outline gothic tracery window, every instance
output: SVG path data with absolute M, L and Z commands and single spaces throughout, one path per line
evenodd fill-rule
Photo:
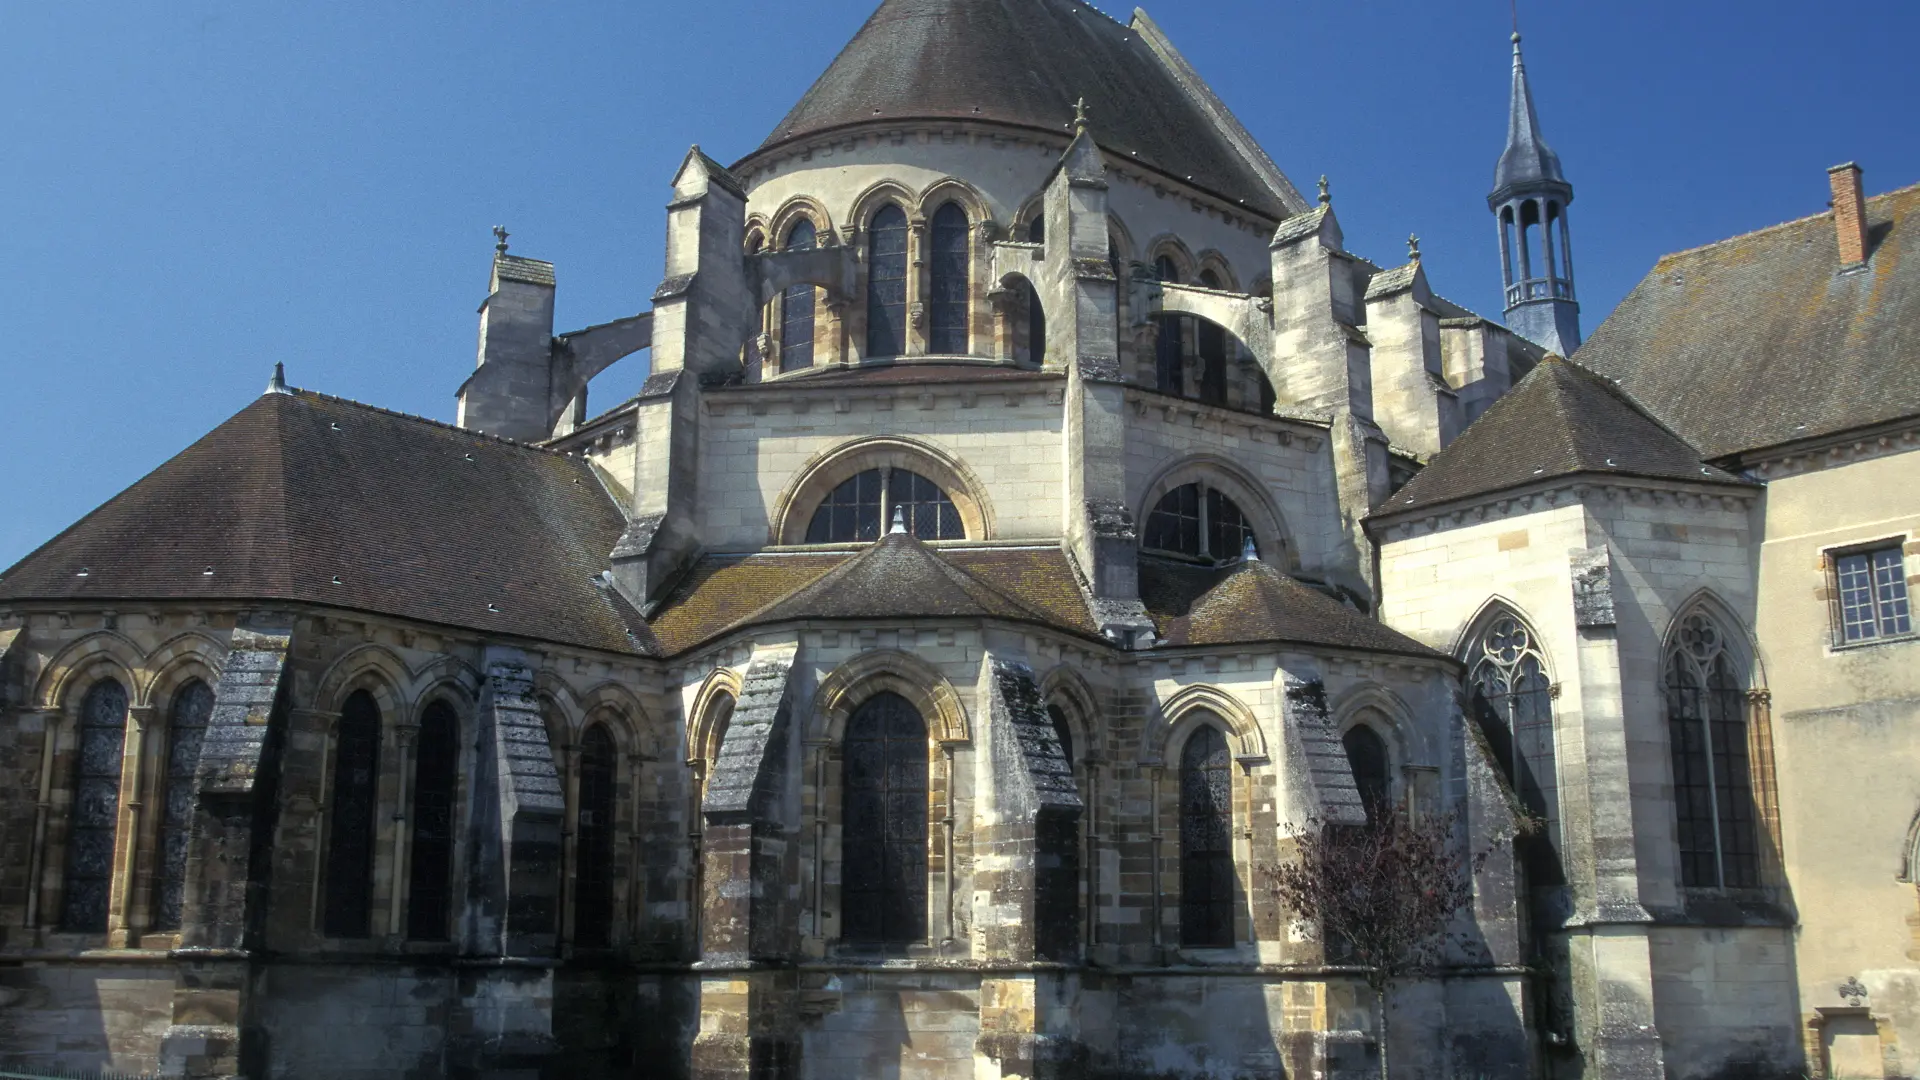
M 1391 783 L 1390 760 L 1386 744 L 1379 734 L 1366 724 L 1356 724 L 1342 736 L 1343 747 L 1369 823 L 1374 824 L 1391 800 Z
M 324 905 L 322 931 L 330 937 L 359 938 L 370 934 L 374 842 L 381 715 L 370 693 L 362 689 L 348 697 L 342 708 L 335 741 L 332 775 Z
M 1143 547 L 1175 554 L 1224 561 L 1242 557 L 1250 540 L 1258 548 L 1253 529 L 1243 512 L 1233 500 L 1210 486 L 1198 482 L 1174 488 L 1165 494 L 1149 514 L 1143 537 Z
M 901 512 L 908 533 L 922 540 L 965 539 L 965 529 L 957 507 L 939 485 L 908 469 L 891 468 L 866 470 L 838 485 L 820 504 L 808 526 L 806 544 L 860 542 L 878 539 L 890 524 L 896 508 Z
M 894 945 L 918 942 L 926 937 L 928 797 L 928 751 L 926 722 L 912 704 L 897 694 L 882 692 L 865 701 L 848 720 L 843 750 L 842 938 L 852 943 Z
M 458 722 L 451 705 L 438 700 L 424 710 L 418 734 L 412 812 L 412 832 L 408 900 L 408 938 L 427 941 L 448 941 L 452 898 L 452 864 L 459 749 Z
M 594 724 L 581 739 L 576 827 L 576 862 L 574 902 L 574 943 L 588 947 L 610 946 L 613 917 L 614 827 L 617 756 L 614 742 L 604 724 Z
M 1180 836 L 1181 882 L 1180 936 L 1182 946 L 1205 948 L 1231 947 L 1234 942 L 1234 876 L 1231 845 L 1231 758 L 1223 731 L 1212 724 L 1203 724 L 1195 729 L 1183 748 L 1180 772 Z
M 174 695 L 168 718 L 168 745 L 163 814 L 159 842 L 159 868 L 153 891 L 152 930 L 169 931 L 181 929 L 186 872 L 194 806 L 195 778 L 201 748 L 215 702 L 214 690 L 197 678 L 182 686 Z
M 936 211 L 931 223 L 931 257 L 929 261 L 929 352 L 936 354 L 966 354 L 969 347 L 969 223 L 966 213 L 957 203 L 949 202 Z
M 868 232 L 868 327 L 866 356 L 874 358 L 896 357 L 905 352 L 908 275 L 907 218 L 899 206 L 890 204 L 880 209 L 871 219 Z
M 1748 748 L 1747 700 L 1742 677 L 1720 626 L 1704 612 L 1685 616 L 1666 658 L 1665 691 L 1671 749 L 1682 886 L 1748 888 L 1761 885 Z
M 816 309 L 816 291 L 810 282 L 789 287 L 782 293 L 781 308 L 780 370 L 784 372 L 812 367 Z M 788 232 L 785 249 L 789 251 L 813 251 L 817 238 L 816 226 L 809 220 L 801 217 Z
M 105 679 L 92 685 L 83 700 L 80 717 L 78 751 L 66 853 L 61 928 L 70 932 L 103 932 L 107 929 L 119 811 L 128 697 L 126 689 L 116 680 Z
M 1555 740 L 1550 684 L 1542 656 L 1529 629 L 1514 616 L 1502 614 L 1491 622 L 1476 641 L 1466 660 L 1471 666 L 1470 685 L 1475 716 L 1501 767 L 1526 809 L 1545 823 L 1544 834 L 1554 850 L 1558 850 L 1559 834 Z

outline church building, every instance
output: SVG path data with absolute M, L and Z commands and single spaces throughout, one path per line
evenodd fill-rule
M 1920 186 L 1866 199 L 1857 166 L 1831 172 L 1832 211 L 1664 259 L 1583 345 L 1566 168 L 1544 140 L 1515 34 L 1508 134 L 1487 203 L 1497 230 L 1481 273 L 1502 275 L 1501 322 L 1439 296 L 1417 246 L 1389 267 L 1347 251 L 1328 180 L 1303 194 L 1143 10 L 1121 22 L 1078 0 L 886 0 L 764 142 L 726 166 L 695 146 L 670 174 L 664 273 L 652 294 L 599 326 L 555 328 L 556 267 L 495 241 L 473 366 L 441 365 L 457 403 L 452 425 L 296 387 L 279 367 L 258 400 L 0 575 L 0 1071 L 107 1070 L 186 1078 L 838 1080 L 1358 1078 L 1378 1075 L 1380 1031 L 1364 981 L 1271 886 L 1308 821 L 1363 828 L 1385 807 L 1453 819 L 1460 854 L 1485 853 L 1439 969 L 1395 991 L 1388 1056 L 1404 1078 L 1908 1076 L 1920 1067 L 1920 668 L 1906 592 L 1920 549 L 1920 275 L 1902 255 L 1920 221 Z M 594 378 L 643 350 L 651 367 L 636 396 L 589 405 Z

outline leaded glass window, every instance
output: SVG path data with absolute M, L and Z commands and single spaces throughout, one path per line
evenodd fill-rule
M 1182 485 L 1167 492 L 1148 515 L 1143 543 L 1146 548 L 1193 557 L 1225 561 L 1241 557 L 1255 534 L 1244 513 L 1232 499 L 1202 483 Z
M 1155 352 L 1156 388 L 1166 393 L 1184 394 L 1182 323 L 1180 316 L 1162 315 L 1156 317 L 1158 329 Z M 1157 280 L 1166 283 L 1179 283 L 1178 269 L 1171 258 L 1165 255 L 1156 258 L 1154 265 Z
M 418 735 L 413 799 L 411 861 L 408 897 L 408 937 L 418 941 L 443 941 L 449 939 L 449 923 L 452 901 L 452 863 L 459 750 L 458 722 L 452 706 L 437 700 L 424 710 Z
M 1747 700 L 1739 670 L 1720 626 L 1706 614 L 1697 613 L 1684 618 L 1666 660 L 1665 684 L 1682 886 L 1748 888 L 1760 885 L 1757 839 L 1748 750 Z
M 809 524 L 806 540 L 809 544 L 875 541 L 893 519 L 898 509 L 910 534 L 922 540 L 965 539 L 965 530 L 957 507 L 939 485 L 908 469 L 869 469 L 841 483 L 821 502 Z
M 1471 666 L 1470 685 L 1475 716 L 1500 766 L 1527 811 L 1545 823 L 1544 834 L 1556 852 L 1559 846 L 1557 780 L 1551 686 L 1542 656 L 1529 629 L 1515 617 L 1503 614 L 1493 620 L 1474 644 L 1466 660 Z
M 1391 779 L 1389 757 L 1385 742 L 1378 733 L 1365 724 L 1358 724 L 1347 731 L 1342 738 L 1344 750 L 1369 823 L 1374 824 L 1391 802 Z
M 322 932 L 332 937 L 357 938 L 369 936 L 381 715 L 370 693 L 363 690 L 353 693 L 343 705 L 335 739 Z
M 103 933 L 107 928 L 119 810 L 128 699 L 127 691 L 119 682 L 109 679 L 94 683 L 83 700 L 78 733 L 78 753 L 66 853 L 61 929 L 71 932 Z
M 908 273 L 907 240 L 907 216 L 898 206 L 889 205 L 880 209 L 871 220 L 868 239 L 868 326 L 867 356 L 876 358 L 895 357 L 905 352 Z
M 159 868 L 153 887 L 152 930 L 165 932 L 181 929 L 195 790 L 195 775 L 204 738 L 216 700 L 213 689 L 197 678 L 180 688 L 174 695 L 168 715 L 168 749 L 162 818 L 159 840 Z
M 966 213 L 958 204 L 949 202 L 936 211 L 931 223 L 929 351 L 935 354 L 966 354 L 969 347 L 969 223 Z
M 1856 643 L 1912 633 L 1912 625 L 1902 545 L 1894 544 L 1875 550 L 1849 553 L 1836 557 L 1834 563 L 1842 643 Z
M 1027 286 L 1029 355 L 1031 363 L 1039 365 L 1044 363 L 1046 356 L 1047 333 L 1044 307 L 1036 287 L 1030 281 Z M 1044 216 L 1038 216 L 1029 224 L 1027 240 L 1033 243 L 1045 243 Z
M 900 945 L 922 941 L 926 937 L 928 797 L 928 747 L 925 721 L 910 702 L 894 693 L 882 692 L 864 702 L 848 720 L 843 750 L 842 937 L 852 943 Z
M 1214 948 L 1234 945 L 1234 875 L 1231 845 L 1231 759 L 1225 737 L 1219 728 L 1207 723 L 1197 727 L 1183 748 L 1180 774 L 1181 944 L 1186 947 Z
M 613 739 L 604 725 L 596 724 L 587 730 L 581 741 L 576 828 L 574 912 L 574 941 L 578 946 L 603 947 L 611 944 L 613 915 L 614 833 L 617 758 Z
M 780 370 L 784 372 L 812 367 L 815 329 L 816 295 L 815 287 L 810 283 L 791 286 L 782 293 L 781 309 Z M 808 251 L 815 247 L 817 236 L 816 228 L 810 220 L 802 218 L 789 231 L 785 248 L 790 251 Z

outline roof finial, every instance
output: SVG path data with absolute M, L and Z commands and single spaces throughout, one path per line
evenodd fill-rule
M 273 374 L 268 384 L 265 393 L 270 394 L 291 394 L 285 379 L 284 362 L 276 362 Z
M 505 254 L 508 249 L 508 239 L 509 233 L 504 225 L 495 225 L 492 230 L 496 243 L 495 249 L 497 254 Z
M 1318 203 L 1323 206 L 1330 206 L 1331 202 L 1330 185 L 1327 175 L 1323 174 L 1319 179 L 1318 186 Z
M 1408 245 L 1409 257 L 1411 261 L 1417 263 L 1421 260 L 1420 241 L 1417 235 L 1410 234 L 1408 241 Z
M 1259 557 L 1257 547 L 1253 536 L 1249 533 L 1245 538 L 1241 558 L 1243 562 L 1253 563 L 1261 561 Z
M 1087 131 L 1089 124 L 1086 102 L 1083 95 L 1076 101 L 1075 110 L 1074 126 L 1076 134 L 1083 134 Z
M 1512 25 L 1512 41 L 1517 47 L 1521 39 L 1518 22 L 1517 7 L 1517 0 L 1510 0 L 1510 10 Z
M 892 520 L 888 535 L 907 535 L 907 529 L 903 506 L 895 505 L 893 509 Z

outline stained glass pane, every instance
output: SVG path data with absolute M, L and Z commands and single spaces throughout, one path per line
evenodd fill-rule
M 908 532 L 920 540 L 945 540 L 966 538 L 957 509 L 939 485 L 919 475 L 905 469 L 893 469 L 890 474 L 890 503 L 903 511 Z
M 586 732 L 581 743 L 576 849 L 574 940 L 579 946 L 600 947 L 610 945 L 614 910 L 613 898 L 616 753 L 614 743 L 605 726 L 597 724 Z
M 159 873 L 154 884 L 151 926 L 155 931 L 171 931 L 181 928 L 187 864 L 194 807 L 195 777 L 203 741 L 215 702 L 214 692 L 204 681 L 194 680 L 176 692 L 168 717 L 168 752 L 164 808 L 159 843 Z
M 67 845 L 61 924 L 65 931 L 100 933 L 107 929 L 128 701 L 126 690 L 115 680 L 101 680 L 90 689 L 82 703 L 74 794 Z
M 964 210 L 955 203 L 947 203 L 934 214 L 931 231 L 931 257 L 929 261 L 930 317 L 929 351 L 936 354 L 966 354 L 969 346 L 969 223 Z
M 1217 561 L 1241 558 L 1248 542 L 1254 538 L 1254 533 L 1240 508 L 1231 499 L 1210 487 L 1207 492 L 1208 522 L 1207 534 L 1208 542 L 1206 553 Z M 1258 554 L 1257 542 L 1254 553 Z
M 1529 629 L 1515 617 L 1503 615 L 1490 622 L 1469 655 L 1477 659 L 1470 679 L 1474 715 L 1498 763 L 1528 812 L 1542 821 L 1546 846 L 1531 856 L 1534 875 L 1542 884 L 1558 880 L 1560 872 L 1556 856 L 1560 843 L 1557 788 L 1557 761 L 1551 684 Z
M 849 942 L 872 944 L 906 944 L 925 940 L 926 933 L 928 793 L 927 732 L 923 718 L 908 700 L 892 693 L 879 693 L 860 706 L 848 720 L 843 750 L 842 937 Z
M 1181 867 L 1181 944 L 1188 947 L 1230 947 L 1234 942 L 1234 880 L 1231 846 L 1231 760 L 1222 730 L 1209 724 L 1196 729 L 1182 751 L 1180 835 Z
M 381 716 L 378 707 L 367 691 L 357 691 L 345 701 L 335 740 L 328 842 L 323 930 L 330 937 L 361 938 L 370 934 L 373 857 Z
M 452 900 L 452 867 L 459 746 L 457 717 L 446 702 L 433 702 L 423 714 L 417 742 L 412 822 L 411 864 L 408 897 L 408 937 L 424 941 L 447 941 Z
M 898 206 L 888 205 L 875 214 L 869 226 L 868 264 L 868 331 L 867 356 L 879 358 L 900 356 L 905 350 L 908 264 L 906 215 Z
M 821 504 L 810 523 L 806 543 L 839 543 L 877 540 L 881 532 L 881 472 L 876 469 L 861 473 L 840 484 Z
M 781 317 L 780 370 L 784 372 L 812 367 L 815 328 L 816 292 L 812 284 L 790 286 L 782 295 Z M 789 232 L 785 250 L 794 251 L 812 250 L 816 242 L 816 229 L 811 221 L 802 218 Z
M 1165 494 L 1147 518 L 1144 547 L 1198 557 L 1201 553 L 1200 490 L 1198 483 L 1177 487 Z

